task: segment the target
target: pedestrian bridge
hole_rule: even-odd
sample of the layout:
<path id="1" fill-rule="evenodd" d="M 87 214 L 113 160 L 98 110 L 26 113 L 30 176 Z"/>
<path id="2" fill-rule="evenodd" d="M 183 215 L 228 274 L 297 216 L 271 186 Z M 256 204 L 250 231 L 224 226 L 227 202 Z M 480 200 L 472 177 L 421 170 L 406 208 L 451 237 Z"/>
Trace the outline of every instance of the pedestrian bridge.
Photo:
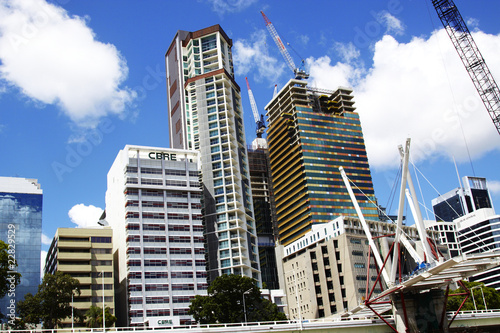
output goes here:
<path id="1" fill-rule="evenodd" d="M 145 328 L 107 328 L 105 333 L 220 333 L 228 333 L 273 332 L 273 333 L 306 331 L 312 333 L 323 333 L 332 332 L 347 333 L 351 332 L 362 333 L 392 332 L 391 328 L 386 325 L 381 319 L 376 318 L 350 318 L 337 318 L 296 321 L 265 322 L 247 323 L 223 324 L 198 325 Z M 478 311 L 464 311 L 459 313 L 451 325 L 451 331 L 458 330 L 462 331 L 469 327 L 478 328 L 495 327 L 500 328 L 500 310 L 482 310 Z M 102 328 L 77 328 L 73 329 L 64 329 L 44 330 L 40 329 L 16 331 L 12 330 L 2 330 L 2 332 L 23 333 L 71 333 L 75 332 L 88 333 L 103 333 Z M 394 317 L 385 315 L 384 319 L 388 321 L 390 324 L 394 324 Z M 450 320 L 454 313 L 449 312 L 448 316 Z"/>

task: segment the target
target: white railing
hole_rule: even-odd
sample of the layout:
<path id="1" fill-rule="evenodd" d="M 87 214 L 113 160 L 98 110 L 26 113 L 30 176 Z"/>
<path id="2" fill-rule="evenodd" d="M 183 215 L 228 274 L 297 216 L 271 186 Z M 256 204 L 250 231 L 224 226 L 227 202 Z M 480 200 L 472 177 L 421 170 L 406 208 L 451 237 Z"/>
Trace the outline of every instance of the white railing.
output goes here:
<path id="1" fill-rule="evenodd" d="M 300 329 L 301 324 L 304 330 L 313 329 L 324 329 L 347 326 L 368 326 L 376 324 L 380 324 L 385 325 L 382 320 L 374 316 L 360 317 L 340 317 L 317 319 L 311 319 L 303 320 L 301 323 L 297 320 L 262 322 L 216 324 L 204 324 L 173 326 L 159 327 L 118 327 L 106 328 L 106 332 L 135 332 L 139 333 L 144 332 L 155 332 L 176 330 L 174 332 L 200 332 L 200 328 L 205 332 L 211 331 L 216 332 L 250 332 L 259 331 L 264 332 L 271 331 L 288 331 Z M 0 332 L 39 333 L 103 333 L 102 328 L 68 328 L 64 329 L 44 329 L 22 330 L 1 330 Z M 473 317 L 485 317 L 489 316 L 500 317 L 500 309 L 491 310 L 462 311 L 458 314 L 456 319 L 467 319 Z M 384 316 L 384 319 L 389 322 L 393 322 L 393 316 Z M 451 316 L 455 313 L 450 311 L 446 315 Z"/>
<path id="2" fill-rule="evenodd" d="M 175 330 L 175 332 L 199 332 L 201 328 L 204 331 L 211 330 L 215 332 L 243 332 L 266 331 L 297 330 L 301 323 L 297 320 L 289 320 L 285 321 L 255 322 L 240 323 L 183 325 L 177 326 L 153 327 L 118 327 L 106 328 L 106 332 L 154 332 Z M 370 325 L 376 323 L 384 323 L 379 318 L 363 318 L 365 317 L 345 318 L 336 317 L 327 319 L 303 319 L 302 324 L 303 329 L 312 328 L 317 329 L 323 327 L 327 327 L 349 325 Z M 97 328 L 66 328 L 64 329 L 43 329 L 21 330 L 2 330 L 0 332 L 39 333 L 103 333 L 103 328 Z M 391 321 L 393 320 L 393 316 L 388 316 L 384 319 Z"/>

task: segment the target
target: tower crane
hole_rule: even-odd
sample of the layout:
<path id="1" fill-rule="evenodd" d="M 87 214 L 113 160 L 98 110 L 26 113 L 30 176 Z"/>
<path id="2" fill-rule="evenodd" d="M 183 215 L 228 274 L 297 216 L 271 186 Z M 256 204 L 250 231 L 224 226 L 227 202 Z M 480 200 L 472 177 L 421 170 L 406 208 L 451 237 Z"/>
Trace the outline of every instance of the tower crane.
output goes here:
<path id="1" fill-rule="evenodd" d="M 461 59 L 493 122 L 500 135 L 500 90 L 483 58 L 468 29 L 460 13 L 452 0 L 431 0 L 442 23 Z"/>
<path id="2" fill-rule="evenodd" d="M 247 77 L 245 77 L 246 83 L 247 85 L 249 98 L 255 121 L 257 126 L 256 133 L 258 138 L 261 138 L 263 133 L 264 133 L 266 127 L 265 124 L 264 117 L 261 113 L 260 117 L 259 114 L 257 106 L 251 89 L 248 81 Z"/>
<path id="3" fill-rule="evenodd" d="M 263 11 L 260 11 L 265 21 L 268 30 L 277 46 L 284 58 L 286 63 L 290 69 L 294 72 L 296 79 L 307 79 L 310 75 L 303 70 L 302 70 L 297 67 L 281 39 L 280 38 L 274 26 L 264 13 Z"/>

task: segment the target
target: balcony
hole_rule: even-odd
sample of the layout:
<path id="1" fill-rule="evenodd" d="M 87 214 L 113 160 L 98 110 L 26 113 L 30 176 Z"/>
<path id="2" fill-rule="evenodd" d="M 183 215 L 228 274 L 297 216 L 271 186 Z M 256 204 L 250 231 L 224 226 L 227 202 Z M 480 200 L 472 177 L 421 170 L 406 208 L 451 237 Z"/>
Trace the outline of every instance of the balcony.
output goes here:
<path id="1" fill-rule="evenodd" d="M 59 252 L 57 258 L 59 260 L 84 260 L 88 261 L 91 260 L 91 256 L 90 252 L 88 253 L 84 253 L 66 252 Z M 63 262 L 59 263 L 62 264 L 62 263 Z"/>
<path id="2" fill-rule="evenodd" d="M 68 273 L 75 272 L 87 272 L 91 271 L 91 267 L 93 267 L 89 264 L 79 265 L 65 265 L 61 263 L 58 267 L 58 270 Z"/>
<path id="3" fill-rule="evenodd" d="M 59 248 L 67 248 L 86 249 L 90 249 L 91 245 L 91 242 L 87 239 L 84 240 L 86 241 L 69 241 L 59 240 L 58 245 Z"/>

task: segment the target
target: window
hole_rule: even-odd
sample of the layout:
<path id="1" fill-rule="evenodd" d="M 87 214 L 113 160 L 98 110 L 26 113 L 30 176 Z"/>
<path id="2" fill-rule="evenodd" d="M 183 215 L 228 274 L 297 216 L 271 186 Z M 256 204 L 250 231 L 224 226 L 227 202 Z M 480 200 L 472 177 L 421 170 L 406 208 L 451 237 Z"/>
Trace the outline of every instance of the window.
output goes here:
<path id="1" fill-rule="evenodd" d="M 111 250 L 110 248 L 106 249 L 100 248 L 92 248 L 91 251 L 92 254 L 111 254 Z"/>
<path id="2" fill-rule="evenodd" d="M 168 278 L 168 272 L 145 272 L 145 279 L 164 279 Z"/>
<path id="3" fill-rule="evenodd" d="M 94 243 L 111 243 L 111 237 L 91 237 L 91 242 Z M 84 240 L 87 241 L 87 239 Z"/>

